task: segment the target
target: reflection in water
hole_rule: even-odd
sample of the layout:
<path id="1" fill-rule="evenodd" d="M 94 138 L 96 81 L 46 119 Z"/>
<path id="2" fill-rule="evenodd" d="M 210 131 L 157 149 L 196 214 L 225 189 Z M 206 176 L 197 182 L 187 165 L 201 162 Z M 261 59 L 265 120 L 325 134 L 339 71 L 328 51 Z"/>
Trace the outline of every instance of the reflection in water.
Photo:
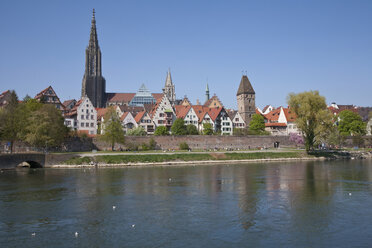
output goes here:
<path id="1" fill-rule="evenodd" d="M 322 162 L 279 163 L 215 166 L 128 168 L 96 169 L 45 169 L 36 170 L 22 169 L 0 173 L 0 246 L 41 246 L 58 247 L 75 246 L 98 247 L 188 247 L 275 246 L 296 247 L 308 246 L 312 247 L 327 246 L 369 246 L 372 242 L 368 235 L 372 230 L 366 217 L 371 215 L 372 194 L 372 161 L 344 161 Z M 80 233 L 78 239 L 74 235 L 75 231 Z M 38 234 L 32 238 L 30 234 L 34 232 Z M 344 237 L 352 237 L 352 243 Z"/>

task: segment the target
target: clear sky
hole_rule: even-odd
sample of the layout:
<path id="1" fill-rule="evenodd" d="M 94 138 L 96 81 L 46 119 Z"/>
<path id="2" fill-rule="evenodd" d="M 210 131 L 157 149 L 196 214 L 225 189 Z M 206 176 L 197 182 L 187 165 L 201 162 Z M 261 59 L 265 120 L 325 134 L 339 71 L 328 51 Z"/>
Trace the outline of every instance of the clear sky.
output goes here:
<path id="1" fill-rule="evenodd" d="M 208 79 L 211 95 L 216 94 L 227 108 L 236 108 L 236 94 L 243 71 L 247 71 L 248 76 L 256 92 L 256 105 L 262 108 L 266 104 L 286 106 L 286 96 L 291 92 L 317 90 L 326 97 L 327 103 L 352 104 L 360 106 L 372 106 L 372 1 L 349 0 L 321 1 L 296 0 L 224 1 L 161 1 L 101 1 L 1 0 L 0 5 L 0 91 L 15 89 L 21 99 L 28 93 L 31 97 L 51 84 L 62 101 L 71 98 L 80 98 L 85 62 L 85 50 L 88 43 L 92 12 L 95 7 L 99 43 L 102 53 L 102 64 L 103 74 L 106 79 L 108 92 L 136 92 L 143 82 L 153 92 L 161 92 L 165 82 L 166 72 L 170 66 L 178 99 L 187 95 L 192 102 L 205 99 L 205 87 Z"/>

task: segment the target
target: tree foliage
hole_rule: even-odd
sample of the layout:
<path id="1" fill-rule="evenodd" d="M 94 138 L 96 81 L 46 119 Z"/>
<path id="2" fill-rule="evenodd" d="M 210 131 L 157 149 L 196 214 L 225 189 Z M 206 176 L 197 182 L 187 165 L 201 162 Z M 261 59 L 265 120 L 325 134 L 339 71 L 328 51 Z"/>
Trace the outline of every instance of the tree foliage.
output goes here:
<path id="1" fill-rule="evenodd" d="M 169 131 L 168 131 L 167 127 L 163 126 L 158 126 L 155 131 L 154 134 L 154 135 L 161 136 L 165 135 L 169 135 Z"/>
<path id="2" fill-rule="evenodd" d="M 339 118 L 339 123 L 338 128 L 341 135 L 346 135 L 344 136 L 351 135 L 365 135 L 366 133 L 366 125 L 362 120 L 361 116 L 360 115 L 349 110 L 345 110 L 340 112 L 338 116 Z"/>
<path id="3" fill-rule="evenodd" d="M 265 130 L 265 126 L 264 117 L 262 115 L 258 114 L 254 114 L 253 113 L 251 122 L 249 124 L 249 130 L 253 132 L 260 133 L 264 132 Z"/>
<path id="4" fill-rule="evenodd" d="M 136 128 L 134 128 L 132 129 L 127 131 L 126 135 L 129 136 L 145 136 L 147 134 L 144 128 L 140 126 Z"/>
<path id="5" fill-rule="evenodd" d="M 112 151 L 113 149 L 114 151 L 115 144 L 118 143 L 124 143 L 125 139 L 124 138 L 124 131 L 120 121 L 119 115 L 113 107 L 110 107 L 108 111 L 106 113 L 104 117 L 104 122 L 103 126 L 104 128 L 104 132 L 102 136 L 101 136 L 103 140 L 111 144 Z"/>
<path id="6" fill-rule="evenodd" d="M 330 112 L 327 108 L 326 102 L 324 97 L 319 95 L 319 91 L 309 91 L 304 93 L 295 94 L 293 93 L 289 94 L 287 101 L 289 106 L 294 111 L 297 116 L 296 123 L 298 128 L 301 130 L 304 137 L 306 150 L 308 151 L 314 148 L 315 143 L 326 137 L 329 127 L 333 126 L 332 120 L 332 116 Z"/>
<path id="7" fill-rule="evenodd" d="M 183 119 L 179 118 L 175 120 L 171 128 L 172 135 L 186 135 L 187 133 L 186 126 Z"/>
<path id="8" fill-rule="evenodd" d="M 52 105 L 48 104 L 40 105 L 40 108 L 35 110 L 36 111 L 29 112 L 28 122 L 25 128 L 25 133 L 24 138 L 26 142 L 36 147 L 45 148 L 59 146 L 64 140 L 68 132 L 68 128 L 64 124 L 64 119 L 61 114 L 61 112 Z"/>
<path id="9" fill-rule="evenodd" d="M 203 134 L 206 135 L 212 135 L 213 133 L 213 128 L 212 124 L 208 123 L 203 123 Z"/>
<path id="10" fill-rule="evenodd" d="M 25 124 L 20 106 L 19 107 L 18 97 L 15 91 L 11 91 L 11 95 L 8 103 L 1 112 L 0 117 L 0 136 L 1 140 L 8 141 L 10 144 L 10 151 L 12 154 L 13 150 L 14 142 L 21 139 L 22 130 Z"/>
<path id="11" fill-rule="evenodd" d="M 189 125 L 186 125 L 186 130 L 188 135 L 198 135 L 199 133 L 195 125 L 191 124 L 187 124 Z"/>

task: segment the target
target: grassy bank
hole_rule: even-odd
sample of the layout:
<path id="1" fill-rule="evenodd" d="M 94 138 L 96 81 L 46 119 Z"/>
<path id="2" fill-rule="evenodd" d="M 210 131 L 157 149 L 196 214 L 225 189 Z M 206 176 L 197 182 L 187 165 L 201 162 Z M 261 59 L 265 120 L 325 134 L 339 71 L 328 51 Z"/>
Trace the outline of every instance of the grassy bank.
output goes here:
<path id="1" fill-rule="evenodd" d="M 78 165 L 89 164 L 93 162 L 105 164 L 116 164 L 139 163 L 154 163 L 176 161 L 195 161 L 218 160 L 236 160 L 259 159 L 286 158 L 298 158 L 307 156 L 304 152 L 298 151 L 293 152 L 264 152 L 242 153 L 206 153 L 202 154 L 198 153 L 182 154 L 152 154 L 130 155 L 99 155 L 92 157 L 83 157 L 73 158 L 64 162 L 69 165 Z"/>

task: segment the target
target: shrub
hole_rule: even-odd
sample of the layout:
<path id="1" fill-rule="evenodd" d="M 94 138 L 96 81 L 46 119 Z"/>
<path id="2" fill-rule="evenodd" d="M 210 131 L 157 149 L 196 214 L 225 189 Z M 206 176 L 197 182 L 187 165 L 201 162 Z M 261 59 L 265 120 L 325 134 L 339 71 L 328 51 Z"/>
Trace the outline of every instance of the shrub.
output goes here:
<path id="1" fill-rule="evenodd" d="M 155 150 L 156 148 L 156 140 L 155 142 L 154 138 L 151 138 L 149 142 L 149 147 L 151 150 Z"/>
<path id="2" fill-rule="evenodd" d="M 155 131 L 154 134 L 155 135 L 160 136 L 165 135 L 169 135 L 168 129 L 164 126 L 158 126 Z"/>
<path id="3" fill-rule="evenodd" d="M 183 142 L 179 144 L 179 149 L 182 150 L 189 150 L 189 147 L 187 143 L 185 142 Z"/>

